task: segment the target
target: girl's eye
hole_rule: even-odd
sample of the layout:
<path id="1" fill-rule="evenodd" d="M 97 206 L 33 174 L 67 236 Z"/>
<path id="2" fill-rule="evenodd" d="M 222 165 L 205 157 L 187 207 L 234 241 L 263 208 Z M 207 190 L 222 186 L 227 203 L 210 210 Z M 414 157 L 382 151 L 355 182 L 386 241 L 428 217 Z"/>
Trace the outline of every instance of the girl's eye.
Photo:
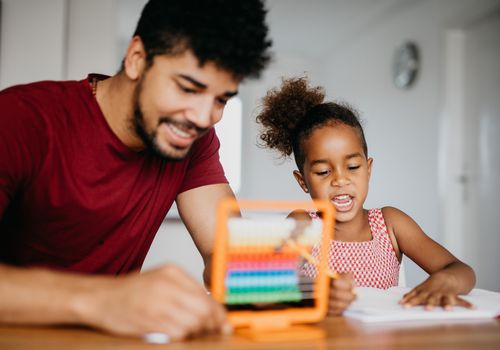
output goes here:
<path id="1" fill-rule="evenodd" d="M 360 167 L 360 165 L 351 165 L 353 166 L 348 166 L 348 169 L 352 171 L 355 170 L 359 169 Z"/>
<path id="2" fill-rule="evenodd" d="M 327 170 L 323 171 L 316 172 L 316 175 L 321 176 L 325 176 L 329 174 L 329 171 Z"/>

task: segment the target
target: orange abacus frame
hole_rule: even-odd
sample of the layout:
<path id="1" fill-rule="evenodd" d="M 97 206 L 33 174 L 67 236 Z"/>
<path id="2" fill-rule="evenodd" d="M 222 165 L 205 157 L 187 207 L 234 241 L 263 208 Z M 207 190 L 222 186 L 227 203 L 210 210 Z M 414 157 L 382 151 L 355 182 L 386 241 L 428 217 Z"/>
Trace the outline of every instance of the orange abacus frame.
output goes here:
<path id="1" fill-rule="evenodd" d="M 298 208 L 310 208 L 321 212 L 323 223 L 319 256 L 317 260 L 318 268 L 318 275 L 314 280 L 314 302 L 312 306 L 300 307 L 292 307 L 276 310 L 228 310 L 228 319 L 234 328 L 243 328 L 247 327 L 253 330 L 282 330 L 294 325 L 318 322 L 324 318 L 327 312 L 328 306 L 329 277 L 327 273 L 328 265 L 328 253 L 330 242 L 333 238 L 335 210 L 331 203 L 324 201 L 261 201 L 225 199 L 219 205 L 217 213 L 216 233 L 212 264 L 211 288 L 213 297 L 220 303 L 225 304 L 225 277 L 227 269 L 228 247 L 228 218 L 239 215 L 240 210 L 266 211 L 287 210 L 293 211 Z"/>

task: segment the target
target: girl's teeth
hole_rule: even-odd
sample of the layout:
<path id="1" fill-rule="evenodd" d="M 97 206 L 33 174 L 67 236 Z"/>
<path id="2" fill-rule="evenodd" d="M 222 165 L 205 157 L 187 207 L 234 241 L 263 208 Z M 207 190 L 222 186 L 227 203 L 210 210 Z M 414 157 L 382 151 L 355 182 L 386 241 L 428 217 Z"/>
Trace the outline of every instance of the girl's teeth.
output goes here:
<path id="1" fill-rule="evenodd" d="M 349 198 L 351 196 L 347 195 L 342 195 L 334 197 L 335 200 L 345 200 Z"/>
<path id="2" fill-rule="evenodd" d="M 333 202 L 337 208 L 342 209 L 342 208 L 346 208 L 352 205 L 352 198 L 351 196 L 346 194 L 347 195 L 342 195 L 336 196 L 333 198 Z"/>
<path id="3" fill-rule="evenodd" d="M 347 202 L 340 203 L 336 202 L 336 204 L 335 202 L 336 206 L 341 207 L 348 207 L 351 203 L 351 201 L 347 201 Z"/>

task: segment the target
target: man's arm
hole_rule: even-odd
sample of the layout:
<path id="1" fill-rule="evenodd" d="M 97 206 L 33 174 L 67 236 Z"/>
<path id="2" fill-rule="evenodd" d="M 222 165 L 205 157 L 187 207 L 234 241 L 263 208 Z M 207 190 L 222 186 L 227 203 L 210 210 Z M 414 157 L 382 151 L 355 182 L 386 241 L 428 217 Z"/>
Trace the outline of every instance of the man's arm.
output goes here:
<path id="1" fill-rule="evenodd" d="M 179 194 L 176 201 L 179 213 L 194 242 L 203 258 L 205 264 L 205 268 L 203 277 L 206 285 L 210 285 L 210 277 L 211 259 L 215 234 L 216 214 L 217 206 L 221 199 L 229 197 L 234 198 L 236 197 L 228 184 L 214 184 L 195 188 Z"/>
<path id="2" fill-rule="evenodd" d="M 172 340 L 180 339 L 206 331 L 218 331 L 224 326 L 225 315 L 223 308 L 210 298 L 202 287 L 186 273 L 175 266 L 169 265 L 141 274 L 135 273 L 117 277 L 80 275 L 59 272 L 36 268 L 17 268 L 0 264 L 0 324 L 29 324 L 33 325 L 56 324 L 83 324 L 117 334 L 136 336 L 142 336 L 148 333 L 157 332 L 168 334 Z"/>
<path id="3" fill-rule="evenodd" d="M 0 261 L 0 324 L 21 324 L 42 325 L 65 324 L 82 324 L 116 334 L 139 336 L 154 332 L 166 333 L 173 341 L 203 332 L 221 330 L 225 325 L 225 310 L 206 294 L 205 289 L 184 271 L 172 265 L 167 265 L 141 274 L 135 273 L 117 277 L 111 276 L 96 276 L 66 273 L 40 268 L 22 268 L 10 266 Z M 8 197 L 0 187 L 0 221 L 3 208 L 8 205 Z"/>

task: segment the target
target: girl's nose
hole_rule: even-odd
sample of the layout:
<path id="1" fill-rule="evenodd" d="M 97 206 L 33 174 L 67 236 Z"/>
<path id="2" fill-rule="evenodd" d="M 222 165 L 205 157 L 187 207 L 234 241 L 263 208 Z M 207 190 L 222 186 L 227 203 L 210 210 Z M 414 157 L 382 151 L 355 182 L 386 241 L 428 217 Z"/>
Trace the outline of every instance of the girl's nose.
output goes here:
<path id="1" fill-rule="evenodd" d="M 348 175 L 341 171 L 337 171 L 333 173 L 332 182 L 332 186 L 343 186 L 349 183 L 349 180 Z"/>

